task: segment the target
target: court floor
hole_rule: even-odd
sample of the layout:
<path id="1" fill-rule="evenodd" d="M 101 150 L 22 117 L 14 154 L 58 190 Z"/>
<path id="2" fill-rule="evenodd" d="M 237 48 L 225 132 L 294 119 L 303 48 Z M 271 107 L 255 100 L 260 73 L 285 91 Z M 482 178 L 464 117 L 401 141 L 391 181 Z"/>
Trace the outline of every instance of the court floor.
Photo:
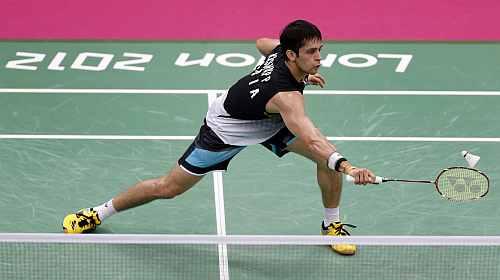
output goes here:
<path id="1" fill-rule="evenodd" d="M 198 56 L 216 49 L 218 54 L 242 48 L 252 55 L 251 43 L 155 43 L 146 51 L 158 57 L 165 51 L 173 58 L 144 65 L 144 71 L 130 72 L 108 68 L 102 72 L 77 69 L 52 70 L 47 68 L 54 61 L 30 62 L 23 65 L 37 66 L 36 70 L 5 68 L 17 51 L 44 53 L 53 58 L 57 50 L 74 57 L 84 52 L 123 54 L 126 50 L 141 52 L 137 43 L 23 42 L 0 42 L 0 49 L 7 55 L 1 59 L 0 80 L 0 232 L 59 233 L 63 216 L 70 212 L 102 203 L 137 181 L 162 175 L 173 165 L 196 134 L 210 101 L 233 81 L 231 77 L 247 72 L 252 66 L 234 68 L 217 65 L 213 67 L 175 66 L 175 54 L 192 48 Z M 344 222 L 358 225 L 352 235 L 497 235 L 500 230 L 497 183 L 500 178 L 498 163 L 500 156 L 500 88 L 492 73 L 500 74 L 498 66 L 489 66 L 479 61 L 470 61 L 462 56 L 469 49 L 498 54 L 500 45 L 468 44 L 372 44 L 355 43 L 347 45 L 328 43 L 324 49 L 364 51 L 373 55 L 382 52 L 416 52 L 406 73 L 396 76 L 393 64 L 363 68 L 349 67 L 326 68 L 324 73 L 329 85 L 324 91 L 306 91 L 307 111 L 316 124 L 355 165 L 368 167 L 379 175 L 431 180 L 442 168 L 466 165 L 459 151 L 468 150 L 482 157 L 478 167 L 491 177 L 491 191 L 484 199 L 465 203 L 453 203 L 440 198 L 432 185 L 404 184 L 397 183 L 362 187 L 345 184 L 340 211 Z M 197 186 L 180 197 L 167 201 L 157 201 L 110 218 L 98 229 L 98 233 L 225 234 L 318 235 L 323 212 L 313 164 L 307 160 L 291 154 L 279 159 L 260 146 L 245 148 L 231 163 L 228 172 L 207 175 Z M 179 78 L 185 75 L 168 87 L 162 79 Z M 447 59 L 438 60 L 447 46 L 450 50 Z M 98 60 L 85 62 L 97 67 L 102 63 Z M 453 54 L 464 59 L 453 63 Z M 361 64 L 359 55 L 350 62 Z M 459 81 L 452 86 L 448 81 Z M 466 66 L 457 63 L 471 63 Z"/>

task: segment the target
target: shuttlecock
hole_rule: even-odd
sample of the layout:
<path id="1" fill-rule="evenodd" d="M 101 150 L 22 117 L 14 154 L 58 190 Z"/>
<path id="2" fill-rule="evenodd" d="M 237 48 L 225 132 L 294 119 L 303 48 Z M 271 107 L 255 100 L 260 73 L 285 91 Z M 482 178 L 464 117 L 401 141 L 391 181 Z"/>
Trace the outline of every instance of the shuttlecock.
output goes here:
<path id="1" fill-rule="evenodd" d="M 480 159 L 480 157 L 476 155 L 474 155 L 467 151 L 462 151 L 461 153 L 463 157 L 464 157 L 470 168 L 474 168 L 477 164 Z"/>

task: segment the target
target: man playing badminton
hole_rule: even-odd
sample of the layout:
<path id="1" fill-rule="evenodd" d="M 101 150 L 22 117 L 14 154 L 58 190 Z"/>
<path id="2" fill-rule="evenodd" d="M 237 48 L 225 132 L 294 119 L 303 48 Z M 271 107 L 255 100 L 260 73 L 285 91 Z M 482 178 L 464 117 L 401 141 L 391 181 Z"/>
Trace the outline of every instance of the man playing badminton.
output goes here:
<path id="1" fill-rule="evenodd" d="M 289 152 L 297 153 L 315 162 L 317 166 L 317 178 L 321 191 L 325 213 L 321 233 L 327 235 L 342 236 L 350 234 L 343 228 L 350 225 L 341 223 L 339 215 L 339 207 L 342 185 L 342 173 L 353 177 L 356 184 L 374 183 L 375 175 L 367 169 L 353 167 L 320 132 L 305 113 L 303 91 L 306 84 L 324 86 L 325 81 L 318 71 L 320 66 L 322 43 L 321 33 L 317 27 L 307 21 L 297 20 L 287 25 L 282 32 L 279 41 L 262 37 L 256 43 L 257 48 L 267 59 L 252 72 L 243 77 L 230 88 L 227 93 L 217 98 L 209 108 L 198 135 L 168 174 L 158 178 L 142 181 L 103 204 L 92 208 L 87 208 L 67 216 L 62 223 L 65 233 L 85 233 L 93 231 L 104 220 L 114 214 L 158 199 L 170 199 L 185 192 L 201 180 L 204 175 L 214 170 L 226 170 L 231 159 L 248 145 L 260 144 L 280 157 Z M 344 255 L 353 255 L 356 251 L 355 245 L 349 244 L 331 245 L 334 251 Z"/>

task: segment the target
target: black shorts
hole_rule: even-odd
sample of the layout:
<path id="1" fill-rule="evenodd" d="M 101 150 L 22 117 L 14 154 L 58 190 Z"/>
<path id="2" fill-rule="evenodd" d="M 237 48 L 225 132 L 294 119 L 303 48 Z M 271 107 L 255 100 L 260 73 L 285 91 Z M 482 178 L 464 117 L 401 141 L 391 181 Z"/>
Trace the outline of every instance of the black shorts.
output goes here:
<path id="1" fill-rule="evenodd" d="M 199 132 L 195 139 L 178 161 L 179 166 L 189 173 L 197 176 L 201 176 L 211 171 L 218 170 L 227 170 L 230 160 L 237 154 L 247 146 L 236 146 L 226 144 L 204 123 L 201 127 Z M 271 138 L 261 143 L 265 147 L 280 157 L 289 152 L 286 148 L 296 138 L 285 126 Z"/>

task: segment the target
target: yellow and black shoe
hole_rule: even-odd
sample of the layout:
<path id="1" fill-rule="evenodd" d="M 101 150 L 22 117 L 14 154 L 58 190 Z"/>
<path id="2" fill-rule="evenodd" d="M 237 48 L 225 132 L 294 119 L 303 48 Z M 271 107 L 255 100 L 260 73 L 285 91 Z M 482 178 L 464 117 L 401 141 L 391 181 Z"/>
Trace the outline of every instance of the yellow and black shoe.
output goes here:
<path id="1" fill-rule="evenodd" d="M 64 233 L 74 234 L 83 233 L 87 233 L 91 232 L 95 230 L 97 226 L 101 224 L 101 220 L 100 220 L 97 212 L 91 208 L 86 209 L 82 209 L 76 213 L 73 213 L 66 216 L 63 221 L 63 229 Z"/>
<path id="2" fill-rule="evenodd" d="M 343 227 L 345 226 L 353 228 L 356 228 L 356 226 L 349 224 L 343 224 L 339 222 L 332 223 L 326 227 L 322 221 L 321 230 L 322 235 L 337 236 L 341 237 L 344 236 L 348 236 L 351 234 Z M 331 246 L 332 250 L 339 254 L 344 255 L 354 255 L 356 252 L 356 245 L 352 244 L 333 244 Z"/>

